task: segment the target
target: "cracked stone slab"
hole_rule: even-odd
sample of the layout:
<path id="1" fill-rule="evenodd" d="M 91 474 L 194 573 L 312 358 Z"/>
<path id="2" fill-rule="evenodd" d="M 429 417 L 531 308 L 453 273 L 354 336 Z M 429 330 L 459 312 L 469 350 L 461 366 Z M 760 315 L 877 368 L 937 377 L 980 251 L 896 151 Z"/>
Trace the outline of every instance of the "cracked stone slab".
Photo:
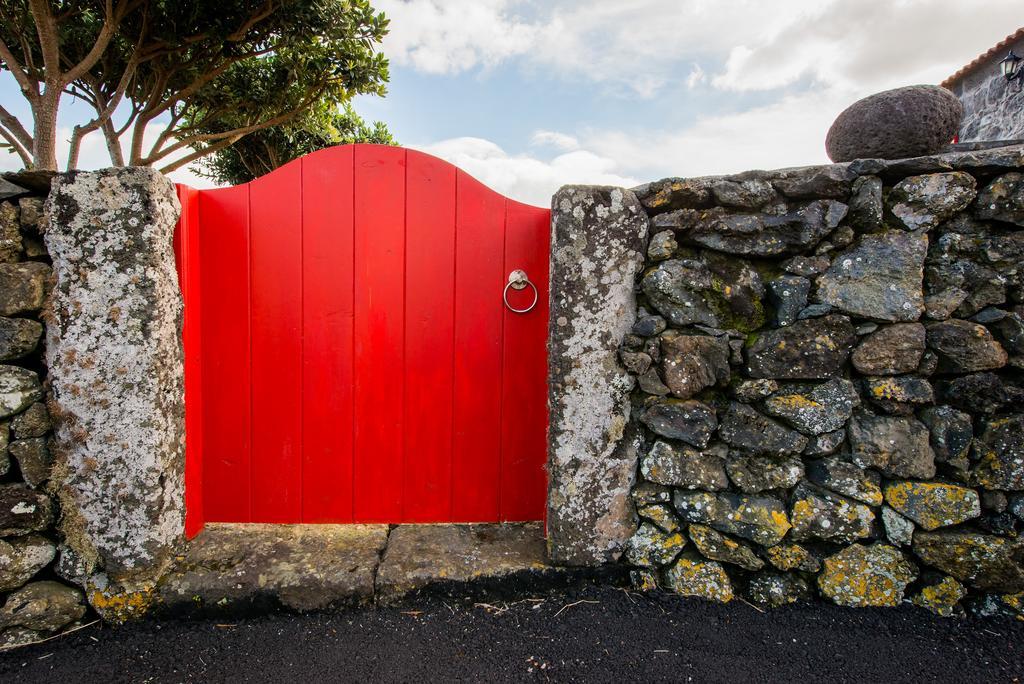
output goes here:
<path id="1" fill-rule="evenodd" d="M 384 601 L 394 600 L 415 590 L 440 582 L 465 582 L 488 578 L 498 578 L 525 571 L 550 571 L 546 558 L 543 522 L 531 523 L 424 525 L 401 525 L 393 529 L 377 574 L 376 589 L 378 599 Z"/>
<path id="2" fill-rule="evenodd" d="M 388 525 L 348 525 L 306 524 L 298 525 L 210 523 L 187 547 L 158 585 L 159 600 L 170 608 L 198 605 L 237 609 L 269 599 L 293 610 L 308 611 L 373 600 L 374 580 L 381 553 L 388 541 Z"/>

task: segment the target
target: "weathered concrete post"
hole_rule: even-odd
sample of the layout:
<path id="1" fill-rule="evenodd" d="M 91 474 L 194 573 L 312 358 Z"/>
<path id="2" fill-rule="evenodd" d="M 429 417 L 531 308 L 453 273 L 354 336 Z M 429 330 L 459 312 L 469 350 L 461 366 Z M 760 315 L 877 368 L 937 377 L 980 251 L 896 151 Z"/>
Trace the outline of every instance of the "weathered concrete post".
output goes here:
<path id="1" fill-rule="evenodd" d="M 632 191 L 613 187 L 570 186 L 560 189 L 553 198 L 550 291 L 549 373 L 549 443 L 548 548 L 550 560 L 558 564 L 590 566 L 617 560 L 637 524 L 629 497 L 637 465 L 639 436 L 635 427 L 630 427 L 630 394 L 634 381 L 619 362 L 617 351 L 636 318 L 635 281 L 642 264 L 649 220 Z"/>
<path id="2" fill-rule="evenodd" d="M 51 221 L 45 237 L 56 281 L 50 304 L 46 353 L 57 444 L 54 484 L 62 511 L 61 530 L 66 539 L 58 570 L 84 585 L 89 602 L 105 617 L 117 620 L 146 608 L 154 579 L 164 571 L 183 538 L 184 417 L 183 356 L 180 334 L 182 307 L 175 269 L 172 237 L 180 208 L 172 184 L 161 174 L 143 167 L 68 174 L 55 178 L 48 202 Z"/>

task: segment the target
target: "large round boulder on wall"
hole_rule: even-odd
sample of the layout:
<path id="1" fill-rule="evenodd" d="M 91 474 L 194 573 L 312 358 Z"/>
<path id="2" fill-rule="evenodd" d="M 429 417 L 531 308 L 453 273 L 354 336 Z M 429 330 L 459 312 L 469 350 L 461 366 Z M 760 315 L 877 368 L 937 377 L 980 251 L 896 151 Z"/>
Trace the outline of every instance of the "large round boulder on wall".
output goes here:
<path id="1" fill-rule="evenodd" d="M 860 159 L 898 159 L 932 154 L 938 152 L 952 141 L 963 116 L 963 105 L 950 91 L 935 85 L 914 85 L 881 92 L 859 100 L 842 112 L 829 129 L 826 139 L 826 151 L 831 160 L 838 163 Z"/>

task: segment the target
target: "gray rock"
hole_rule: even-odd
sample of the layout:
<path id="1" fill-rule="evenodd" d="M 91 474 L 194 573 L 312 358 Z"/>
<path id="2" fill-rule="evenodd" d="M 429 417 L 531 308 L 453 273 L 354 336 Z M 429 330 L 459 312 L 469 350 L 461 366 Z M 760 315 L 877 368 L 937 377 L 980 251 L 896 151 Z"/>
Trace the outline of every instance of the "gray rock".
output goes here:
<path id="1" fill-rule="evenodd" d="M 27 484 L 34 488 L 39 488 L 44 482 L 50 478 L 53 465 L 53 458 L 48 448 L 46 439 L 41 437 L 13 440 L 8 447 L 9 454 L 18 462 L 20 473 Z"/>
<path id="2" fill-rule="evenodd" d="M 852 353 L 851 360 L 855 368 L 861 373 L 867 375 L 895 375 L 912 372 L 919 366 L 926 344 L 926 334 L 924 326 L 917 322 L 888 325 L 864 337 Z"/>
<path id="3" fill-rule="evenodd" d="M 656 233 L 651 239 L 647 251 L 648 258 L 654 261 L 659 261 L 671 258 L 678 246 L 676 239 L 672 231 L 668 230 Z"/>
<path id="4" fill-rule="evenodd" d="M 38 322 L 23 318 L 0 317 L 0 361 L 6 361 L 21 358 L 33 352 L 37 347 L 43 332 L 43 326 Z"/>
<path id="5" fill-rule="evenodd" d="M 732 395 L 739 401 L 746 403 L 751 403 L 765 398 L 778 391 L 779 385 L 775 380 L 769 379 L 758 379 L 756 380 L 746 380 L 736 383 L 732 388 Z"/>
<path id="6" fill-rule="evenodd" d="M 0 649 L 5 650 L 35 644 L 47 636 L 43 633 L 21 627 L 15 627 L 0 631 Z"/>
<path id="7" fill-rule="evenodd" d="M 655 442 L 641 461 L 641 474 L 648 481 L 668 486 L 709 491 L 717 491 L 728 488 L 728 480 L 724 467 L 724 457 L 713 450 L 700 451 L 685 445 L 675 446 L 660 440 Z"/>
<path id="8" fill-rule="evenodd" d="M 929 324 L 927 328 L 927 346 L 935 351 L 939 357 L 938 371 L 942 373 L 968 373 L 999 368 L 1005 365 L 1008 359 L 1007 353 L 984 326 L 964 320 L 952 319 L 945 321 Z"/>
<path id="9" fill-rule="evenodd" d="M 5 592 L 12 591 L 22 586 L 53 560 L 56 550 L 52 542 L 39 535 L 28 535 L 0 541 L 0 591 Z"/>
<path id="10" fill-rule="evenodd" d="M 971 481 L 988 489 L 1017 491 L 1024 490 L 1024 412 L 988 420 L 983 430 L 974 443 L 973 448 L 976 464 L 971 473 Z"/>
<path id="11" fill-rule="evenodd" d="M 632 333 L 646 337 L 657 335 L 666 329 L 667 323 L 663 317 L 656 315 L 647 314 L 639 316 L 633 326 Z"/>
<path id="12" fill-rule="evenodd" d="M 623 366 L 630 372 L 639 375 L 645 374 L 651 366 L 652 360 L 648 354 L 641 352 L 620 351 L 619 356 Z"/>
<path id="13" fill-rule="evenodd" d="M 17 206 L 6 202 L 0 202 L 0 262 L 7 263 L 12 263 L 19 260 L 23 250 L 22 238 Z"/>
<path id="14" fill-rule="evenodd" d="M 996 374 L 989 372 L 983 372 L 957 377 L 938 384 L 939 395 L 949 404 L 966 411 L 989 414 L 998 412 L 1007 406 L 1012 406 L 1024 400 L 1024 388 L 1006 383 Z"/>
<path id="15" fill-rule="evenodd" d="M 22 439 L 45 436 L 50 430 L 52 426 L 48 410 L 44 403 L 37 402 L 13 418 L 10 423 L 15 439 Z"/>
<path id="16" fill-rule="evenodd" d="M 729 359 L 729 346 L 726 338 L 700 335 L 688 335 L 672 331 L 661 335 L 662 370 L 665 382 L 675 396 L 684 399 L 692 397 L 705 388 L 727 384 L 730 376 Z"/>
<path id="17" fill-rule="evenodd" d="M 780 216 L 765 214 L 736 214 L 722 208 L 715 208 L 701 213 L 696 225 L 679 236 L 685 244 L 701 246 L 732 255 L 759 257 L 773 257 L 794 254 L 813 247 L 835 229 L 846 214 L 847 205 L 831 200 L 816 200 L 799 209 Z"/>
<path id="18" fill-rule="evenodd" d="M 778 569 L 786 571 L 797 570 L 804 572 L 815 573 L 820 570 L 820 559 L 816 553 L 804 546 L 793 543 L 784 543 L 765 549 L 765 554 L 772 565 Z"/>
<path id="19" fill-rule="evenodd" d="M 795 321 L 799 313 L 807 304 L 807 300 L 810 290 L 810 280 L 797 276 L 782 276 L 768 283 L 768 299 L 776 311 L 776 324 L 780 326 L 787 326 Z"/>
<path id="20" fill-rule="evenodd" d="M 810 199 L 827 198 L 844 200 L 849 196 L 852 185 L 858 174 L 847 165 L 838 164 L 797 167 L 776 171 L 772 183 L 777 190 L 792 199 Z"/>
<path id="21" fill-rule="evenodd" d="M 731 446 L 753 453 L 781 454 L 801 452 L 806 445 L 806 437 L 785 427 L 760 413 L 748 405 L 736 402 L 732 402 L 722 420 L 719 429 L 719 437 Z"/>
<path id="22" fill-rule="evenodd" d="M 50 498 L 44 494 L 36 492 L 22 484 L 0 485 L 0 536 L 22 535 L 46 529 L 53 520 L 53 506 Z"/>
<path id="23" fill-rule="evenodd" d="M 935 293 L 926 295 L 924 300 L 925 314 L 928 318 L 935 320 L 946 320 L 968 299 L 969 293 L 957 287 L 950 287 Z"/>
<path id="24" fill-rule="evenodd" d="M 901 220 L 908 229 L 915 231 L 928 231 L 968 207 L 976 195 L 976 180 L 969 174 L 957 171 L 908 177 L 895 185 L 889 197 L 894 215 Z"/>
<path id="25" fill-rule="evenodd" d="M 730 455 L 726 465 L 726 471 L 730 479 L 737 489 L 748 494 L 777 489 L 787 489 L 795 485 L 804 476 L 804 467 L 800 459 L 794 456 L 786 457 L 771 457 L 736 453 Z"/>
<path id="26" fill-rule="evenodd" d="M 810 600 L 813 595 L 811 589 L 806 580 L 794 573 L 765 572 L 752 577 L 747 585 L 745 594 L 749 601 L 760 606 L 775 608 L 801 601 Z"/>
<path id="27" fill-rule="evenodd" d="M 690 524 L 688 531 L 689 537 L 702 556 L 707 559 L 736 565 L 750 571 L 756 571 L 764 567 L 764 562 L 757 556 L 749 545 L 741 541 L 734 540 L 708 526 L 699 524 Z"/>
<path id="28" fill-rule="evenodd" d="M 917 368 L 917 374 L 924 377 L 928 377 L 936 373 L 938 366 L 938 356 L 932 351 L 926 349 Z"/>
<path id="29" fill-rule="evenodd" d="M 789 273 L 799 276 L 806 277 L 810 277 L 818 275 L 826 270 L 829 266 L 831 262 L 827 256 L 806 256 L 798 255 L 787 260 L 782 263 L 783 269 Z"/>
<path id="30" fill-rule="evenodd" d="M 686 540 L 681 533 L 666 533 L 650 523 L 642 523 L 631 538 L 626 543 L 622 558 L 629 564 L 642 567 L 656 567 L 670 564 L 684 548 Z"/>
<path id="31" fill-rule="evenodd" d="M 879 506 L 883 500 L 880 476 L 876 472 L 864 469 L 854 464 L 835 458 L 827 458 L 809 462 L 806 469 L 808 481 L 871 506 Z"/>
<path id="32" fill-rule="evenodd" d="M 881 92 L 859 100 L 842 112 L 831 126 L 826 137 L 826 150 L 832 162 L 843 162 L 858 159 L 899 159 L 933 154 L 942 150 L 955 135 L 963 115 L 963 105 L 949 90 L 932 85 L 916 85 Z"/>
<path id="33" fill-rule="evenodd" d="M 20 223 L 23 230 L 29 233 L 39 235 L 45 234 L 49 222 L 49 218 L 45 208 L 45 200 L 41 197 L 21 197 L 18 202 L 20 218 Z"/>
<path id="34" fill-rule="evenodd" d="M 852 325 L 846 316 L 829 315 L 822 318 L 799 321 L 786 328 L 765 331 L 747 349 L 748 372 L 751 377 L 799 380 L 827 379 L 837 374 L 845 361 L 856 339 Z"/>
<path id="35" fill-rule="evenodd" d="M 914 534 L 913 551 L 923 562 L 948 574 L 976 589 L 1006 592 L 1016 592 L 1024 590 L 1024 540 L 1010 539 L 968 531 L 919 531 Z"/>
<path id="36" fill-rule="evenodd" d="M 973 426 L 971 416 L 948 406 L 939 406 L 923 409 L 919 415 L 921 421 L 928 427 L 930 434 L 930 442 L 935 454 L 936 461 L 951 464 L 964 471 L 968 468 L 968 457 L 973 439 Z"/>
<path id="37" fill-rule="evenodd" d="M 914 531 L 915 527 L 913 522 L 904 517 L 888 506 L 882 506 L 881 511 L 881 516 L 886 537 L 890 542 L 898 546 L 908 546 L 912 545 Z"/>
<path id="38" fill-rule="evenodd" d="M 36 373 L 27 369 L 16 366 L 6 365 L 0 365 L 0 419 L 18 413 L 43 398 L 43 390 Z"/>
<path id="39" fill-rule="evenodd" d="M 81 590 L 52 581 L 41 581 L 32 583 L 9 595 L 0 613 L 0 628 L 20 627 L 41 632 L 53 632 L 83 617 L 86 609 Z"/>
<path id="40" fill-rule="evenodd" d="M 834 378 L 820 385 L 789 385 L 784 387 L 765 401 L 765 411 L 771 415 L 780 418 L 793 427 L 807 435 L 817 435 L 841 429 L 852 414 L 853 408 L 860 403 L 854 383 L 842 378 Z"/>
<path id="41" fill-rule="evenodd" d="M 851 543 L 858 539 L 870 537 L 873 531 L 874 514 L 868 506 L 802 482 L 794 490 L 791 498 L 790 517 L 792 525 L 791 538 L 797 541 L 816 539 L 846 544 Z"/>
<path id="42" fill-rule="evenodd" d="M 690 259 L 672 259 L 662 262 L 643 276 L 641 286 L 651 305 L 673 325 L 681 327 L 693 324 L 701 324 L 717 328 L 734 328 L 744 331 L 756 329 L 763 323 L 764 315 L 760 300 L 764 293 L 764 288 L 756 271 L 740 260 L 729 263 L 723 260 L 709 262 Z"/>
<path id="43" fill-rule="evenodd" d="M 811 318 L 816 318 L 824 316 L 828 314 L 832 311 L 832 307 L 827 304 L 812 304 L 803 308 L 797 315 L 797 320 L 803 320 Z"/>
<path id="44" fill-rule="evenodd" d="M 711 206 L 712 202 L 711 191 L 711 185 L 714 179 L 708 178 L 669 178 L 646 184 L 632 189 L 644 209 L 653 215 L 680 209 L 698 209 Z"/>
<path id="45" fill-rule="evenodd" d="M 870 546 L 854 544 L 825 559 L 823 569 L 818 578 L 818 585 L 821 593 L 839 605 L 854 607 L 894 607 L 900 604 L 907 586 L 917 578 L 917 570 L 897 548 L 883 543 L 877 543 Z"/>
<path id="46" fill-rule="evenodd" d="M 548 548 L 552 564 L 599 565 L 617 559 L 636 526 L 629 493 L 636 476 L 640 435 L 630 419 L 633 381 L 615 356 L 635 320 L 635 279 L 643 266 L 648 220 L 635 194 L 618 188 L 571 186 L 560 189 L 553 198 L 550 291 L 560 293 L 551 300 L 549 347 L 548 518 Z"/>
<path id="47" fill-rule="evenodd" d="M 883 219 L 882 180 L 875 176 L 863 176 L 854 181 L 849 204 L 848 220 L 851 225 L 863 232 L 871 232 L 882 226 Z"/>
<path id="48" fill-rule="evenodd" d="M 1016 355 L 1024 355 L 1024 316 L 1016 312 L 1012 312 L 998 320 L 991 323 L 987 326 L 1008 353 Z"/>
<path id="49" fill-rule="evenodd" d="M 54 467 L 62 475 L 51 483 L 61 507 L 61 531 L 80 554 L 99 557 L 113 586 L 129 577 L 134 584 L 160 574 L 173 559 L 184 539 L 184 397 L 181 335 L 182 310 L 172 240 L 180 208 L 172 182 L 152 168 L 128 167 L 56 176 L 48 202 L 51 222 L 45 237 L 56 279 L 46 329 L 46 361 L 54 411 L 58 461 Z"/>
<path id="50" fill-rule="evenodd" d="M 730 493 L 720 493 L 717 497 L 709 525 L 720 531 L 738 536 L 764 546 L 773 546 L 782 540 L 791 527 L 783 502 L 773 496 L 757 495 L 741 495 Z"/>
<path id="51" fill-rule="evenodd" d="M 30 191 L 22 187 L 11 182 L 4 178 L 0 178 L 0 201 L 5 200 L 13 199 L 25 194 L 29 194 Z"/>
<path id="52" fill-rule="evenodd" d="M 760 179 L 738 180 L 723 179 L 714 180 L 711 185 L 711 192 L 717 204 L 738 209 L 755 210 L 759 209 L 770 203 L 778 201 L 778 197 L 773 187 L 769 182 Z"/>
<path id="53" fill-rule="evenodd" d="M 912 376 L 866 378 L 862 381 L 865 394 L 873 405 L 888 413 L 906 415 L 912 414 L 915 409 L 934 403 L 934 392 L 932 386 L 926 379 Z"/>
<path id="54" fill-rule="evenodd" d="M 981 490 L 980 497 L 981 508 L 986 511 L 990 511 L 998 513 L 1002 513 L 1006 512 L 1009 506 L 1009 499 L 1005 493 L 997 491 Z"/>
<path id="55" fill-rule="evenodd" d="M 640 417 L 640 421 L 659 436 L 680 440 L 698 448 L 705 448 L 712 434 L 718 426 L 714 409 L 696 400 L 664 400 L 648 407 Z"/>
<path id="56" fill-rule="evenodd" d="M 668 395 L 670 390 L 662 381 L 655 368 L 650 368 L 637 378 L 638 385 L 643 392 L 659 397 Z"/>
<path id="57" fill-rule="evenodd" d="M 887 321 L 915 321 L 924 311 L 922 287 L 924 262 L 928 247 L 927 236 L 899 231 L 888 231 L 883 233 L 864 235 L 854 247 L 836 257 L 831 267 L 818 280 L 817 300 L 841 311 L 863 317 Z"/>
<path id="58" fill-rule="evenodd" d="M 718 501 L 715 494 L 697 491 L 677 490 L 673 494 L 673 505 L 681 520 L 690 523 L 701 523 L 710 524 L 718 514 Z"/>
<path id="59" fill-rule="evenodd" d="M 14 316 L 27 313 L 35 313 L 40 311 L 45 300 L 51 269 L 48 265 L 38 262 L 25 262 L 23 263 L 0 263 L 0 316 Z"/>
<path id="60" fill-rule="evenodd" d="M 1015 171 L 997 177 L 990 182 L 978 195 L 973 215 L 980 219 L 995 220 L 1024 226 L 1024 174 Z"/>
<path id="61" fill-rule="evenodd" d="M 803 453 L 808 456 L 822 456 L 831 454 L 837 451 L 846 439 L 846 429 L 839 430 L 809 437 L 808 444 Z"/>
<path id="62" fill-rule="evenodd" d="M 872 467 L 891 477 L 931 479 L 935 474 L 934 453 L 930 446 L 928 429 L 913 417 L 878 416 L 865 412 L 853 414 L 848 427 L 852 461 L 862 467 Z"/>

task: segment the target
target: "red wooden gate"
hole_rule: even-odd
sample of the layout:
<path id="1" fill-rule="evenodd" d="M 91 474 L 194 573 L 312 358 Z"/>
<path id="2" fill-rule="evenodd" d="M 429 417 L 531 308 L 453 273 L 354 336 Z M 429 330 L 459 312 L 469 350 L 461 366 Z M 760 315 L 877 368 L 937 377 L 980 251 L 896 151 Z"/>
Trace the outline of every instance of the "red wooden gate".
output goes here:
<path id="1" fill-rule="evenodd" d="M 543 519 L 545 502 L 546 362 L 549 210 L 510 201 L 444 161 L 416 151 L 384 146 L 358 145 L 332 148 L 306 156 L 246 185 L 201 191 L 179 186 L 183 209 L 177 242 L 185 304 L 187 460 L 186 473 L 187 529 L 194 535 L 205 522 L 481 522 Z M 535 309 L 516 314 L 503 304 L 503 287 L 511 307 L 524 308 L 533 300 L 533 289 L 505 288 L 513 270 L 523 270 L 540 293 Z"/>

